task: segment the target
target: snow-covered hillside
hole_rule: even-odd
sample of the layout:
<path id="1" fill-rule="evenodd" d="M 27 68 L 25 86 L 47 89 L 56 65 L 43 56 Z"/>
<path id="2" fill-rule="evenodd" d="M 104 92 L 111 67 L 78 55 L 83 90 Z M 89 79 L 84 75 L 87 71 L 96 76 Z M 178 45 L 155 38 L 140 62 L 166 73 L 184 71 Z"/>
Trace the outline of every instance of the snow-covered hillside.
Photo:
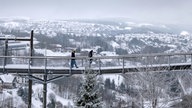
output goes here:
<path id="1" fill-rule="evenodd" d="M 94 56 L 110 56 L 127 54 L 138 53 L 160 53 L 183 52 L 191 52 L 192 48 L 191 41 L 192 43 L 192 35 L 190 30 L 185 28 L 178 28 L 171 25 L 153 24 L 144 22 L 120 21 L 121 22 L 103 21 L 61 20 L 57 21 L 55 20 L 49 21 L 22 19 L 0 19 L 0 36 L 4 37 L 9 36 L 13 37 L 17 36 L 22 37 L 30 36 L 30 31 L 34 29 L 35 49 L 35 54 L 39 54 L 41 56 L 71 56 L 70 50 L 77 49 L 77 55 L 87 55 L 87 52 L 93 49 L 95 53 Z M 155 99 L 151 98 L 156 98 L 159 103 L 159 106 L 164 104 L 165 99 L 171 100 L 184 94 L 188 95 L 191 90 L 190 85 L 190 71 L 189 73 L 169 74 L 164 73 L 150 74 L 151 73 L 143 74 L 135 74 L 133 73 L 129 75 L 101 75 L 102 79 L 103 89 L 102 91 L 104 100 L 104 104 L 106 108 L 119 105 L 130 106 L 134 103 L 141 107 L 141 102 L 146 108 L 151 106 Z M 57 85 L 51 84 L 48 87 L 47 96 L 48 104 L 51 102 L 49 98 L 54 98 L 57 103 L 64 106 L 74 106 L 73 100 L 73 96 L 76 96 L 80 82 L 78 78 L 82 76 L 75 76 L 75 78 L 67 79 L 60 79 L 63 81 L 53 82 L 58 84 Z M 32 98 L 34 108 L 42 108 L 42 92 L 43 94 L 42 84 L 34 84 Z M 4 90 L 2 94 L 2 99 L 14 97 L 14 101 L 19 100 L 14 106 L 19 107 L 24 104 L 22 97 L 17 94 L 18 89 Z M 29 50 L 29 44 L 16 42 L 19 45 L 27 48 L 23 51 Z M 13 55 L 19 55 L 20 53 L 24 54 L 30 52 L 23 52 L 13 51 Z M 1 50 L 4 48 L 4 42 L 0 40 Z M 11 49 L 14 43 L 10 41 L 9 48 Z M 153 86 L 156 91 L 150 91 Z M 104 62 L 113 62 L 111 61 L 101 61 Z M 1 51 L 0 54 L 4 55 Z M 156 77 L 161 76 L 163 77 Z"/>
<path id="2" fill-rule="evenodd" d="M 0 19 L 0 27 L 2 31 L 9 29 L 18 30 L 21 32 L 29 32 L 34 29 L 35 33 L 45 34 L 48 36 L 56 36 L 60 33 L 65 34 L 69 34 L 79 36 L 106 36 L 118 34 L 127 33 L 151 33 L 149 32 L 158 33 L 177 33 L 181 32 L 181 30 L 178 25 L 178 27 L 177 31 L 176 29 L 169 25 L 155 24 L 139 22 L 124 21 L 124 22 L 120 20 L 118 21 L 112 21 L 106 20 L 100 21 L 94 20 L 90 21 L 72 20 L 39 20 L 19 19 L 10 19 L 8 20 L 4 19 Z"/>
<path id="3" fill-rule="evenodd" d="M 16 36 L 25 35 L 23 36 L 29 35 L 30 31 L 34 29 L 35 37 L 40 43 L 42 47 L 46 41 L 47 47 L 51 43 L 60 44 L 62 48 L 74 46 L 72 47 L 77 48 L 97 48 L 96 51 L 99 47 L 103 51 L 112 51 L 118 54 L 143 53 L 148 53 L 155 52 L 153 53 L 166 52 L 186 52 L 192 50 L 191 44 L 190 44 L 192 40 L 190 31 L 184 29 L 186 28 L 181 29 L 178 24 L 178 29 L 174 26 L 158 24 L 145 23 L 141 22 L 142 23 L 127 21 L 113 21 L 115 22 L 109 21 L 98 21 L 92 20 L 94 21 L 62 20 L 57 21 L 55 20 L 49 21 L 43 20 L 45 21 L 37 20 L 28 20 L 24 19 L 18 20 L 11 19 L 7 20 L 3 19 L 0 19 L 0 35 L 3 36 L 10 35 Z"/>
<path id="4" fill-rule="evenodd" d="M 23 106 L 27 107 L 27 106 L 21 96 L 18 96 L 18 92 L 19 88 L 15 88 L 17 89 L 4 89 L 3 92 L 2 92 L 0 97 L 2 101 L 9 100 L 7 99 L 11 99 L 13 100 L 12 102 L 13 106 L 17 108 L 21 108 Z M 33 90 L 32 99 L 32 108 L 42 108 L 43 102 L 42 104 L 43 89 L 43 85 L 41 84 L 36 84 L 32 86 Z M 47 103 L 50 103 L 51 99 L 51 98 L 55 97 L 55 101 L 60 103 L 63 105 L 61 106 L 66 106 L 70 105 L 73 106 L 73 101 L 68 99 L 64 99 L 64 98 L 56 94 L 55 95 L 55 91 L 53 91 L 53 86 L 52 88 L 51 84 L 48 84 L 47 89 Z M 1 103 L 1 106 L 6 106 L 10 104 L 11 103 L 4 102 L 6 103 Z M 26 87 L 22 87 L 23 89 Z"/>

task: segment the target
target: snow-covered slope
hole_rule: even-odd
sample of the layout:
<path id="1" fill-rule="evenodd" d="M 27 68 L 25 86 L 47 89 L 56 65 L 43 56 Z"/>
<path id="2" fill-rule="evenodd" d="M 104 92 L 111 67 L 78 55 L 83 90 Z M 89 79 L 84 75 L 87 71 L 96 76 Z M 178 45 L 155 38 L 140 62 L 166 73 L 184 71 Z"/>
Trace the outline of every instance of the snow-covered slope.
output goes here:
<path id="1" fill-rule="evenodd" d="M 26 106 L 27 108 L 27 106 L 23 100 L 19 95 L 18 97 L 18 89 L 4 89 L 2 94 L 0 95 L 1 97 L 1 99 L 6 100 L 11 99 L 13 100 L 12 103 L 14 107 L 18 108 L 22 106 Z M 43 85 L 41 84 L 36 84 L 32 86 L 33 90 L 32 99 L 32 108 L 42 108 L 43 103 L 41 102 L 43 101 L 39 99 L 43 96 Z M 54 92 L 52 86 L 51 88 L 51 84 L 48 84 L 47 89 L 47 103 L 49 104 L 51 100 L 50 99 L 50 95 L 55 96 L 55 101 L 60 103 L 64 106 L 72 105 L 73 107 L 73 101 L 68 99 L 65 99 L 58 95 Z M 4 105 L 2 102 L 1 106 L 11 105 L 9 104 L 11 103 L 6 103 L 5 101 Z"/>
<path id="2" fill-rule="evenodd" d="M 31 105 L 35 108 L 42 108 L 40 107 L 44 104 L 40 101 L 39 96 L 40 94 L 42 97 L 43 93 L 43 85 L 41 84 L 36 84 L 32 86 L 33 90 L 32 99 L 33 105 Z M 54 93 L 56 92 L 53 91 L 53 87 L 52 89 L 51 84 L 48 84 L 47 89 L 47 103 L 50 103 L 51 101 L 49 95 L 50 97 L 50 93 L 51 94 L 55 96 L 55 101 L 58 102 L 62 103 L 63 106 L 67 106 L 70 105 L 68 104 L 73 105 L 73 101 L 71 100 L 65 99 L 60 96 Z"/>
<path id="3" fill-rule="evenodd" d="M 191 35 L 189 30 L 181 29 L 178 25 L 178 29 L 173 28 L 173 26 L 167 25 L 157 24 L 133 22 L 129 21 L 120 22 L 116 21 L 115 22 L 109 21 L 83 21 L 61 20 L 57 21 L 55 20 L 49 21 L 43 20 L 45 21 L 37 20 L 24 20 L 26 19 L 18 20 L 10 20 L 0 19 L 0 29 L 1 27 L 0 34 L 2 35 L 13 34 L 19 36 L 18 32 L 23 33 L 27 33 L 29 34 L 31 30 L 35 30 L 35 35 L 37 39 L 40 43 L 44 43 L 38 38 L 44 38 L 42 36 L 50 37 L 50 41 L 55 41 L 54 43 L 60 44 L 64 47 L 68 45 L 71 46 L 83 48 L 90 45 L 90 48 L 99 47 L 105 50 L 116 51 L 117 54 L 137 53 L 165 52 L 186 52 L 191 50 L 192 48 L 190 44 L 192 40 L 191 39 Z M 120 51 L 116 49 L 123 49 Z M 154 51 L 149 51 L 149 49 L 152 50 Z M 64 37 L 67 35 L 68 37 Z M 107 45 L 106 47 L 105 42 Z M 48 40 L 43 40 L 46 41 Z"/>

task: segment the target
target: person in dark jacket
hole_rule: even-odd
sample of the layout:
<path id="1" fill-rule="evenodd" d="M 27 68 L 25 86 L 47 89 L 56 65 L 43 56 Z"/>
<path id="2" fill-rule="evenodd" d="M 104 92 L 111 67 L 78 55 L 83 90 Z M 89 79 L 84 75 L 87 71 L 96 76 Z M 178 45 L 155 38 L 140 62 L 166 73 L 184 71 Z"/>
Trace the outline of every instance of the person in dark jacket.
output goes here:
<path id="1" fill-rule="evenodd" d="M 73 58 L 71 60 L 71 68 L 75 67 L 74 66 L 74 64 L 77 69 L 78 67 L 76 63 L 76 60 Z M 73 50 L 71 54 L 71 57 L 76 57 L 75 56 L 75 50 Z"/>
<path id="2" fill-rule="evenodd" d="M 88 57 L 91 57 L 89 58 L 93 57 L 93 50 L 91 50 L 88 55 Z M 89 65 L 93 64 L 92 63 L 92 60 L 94 59 L 89 59 Z"/>

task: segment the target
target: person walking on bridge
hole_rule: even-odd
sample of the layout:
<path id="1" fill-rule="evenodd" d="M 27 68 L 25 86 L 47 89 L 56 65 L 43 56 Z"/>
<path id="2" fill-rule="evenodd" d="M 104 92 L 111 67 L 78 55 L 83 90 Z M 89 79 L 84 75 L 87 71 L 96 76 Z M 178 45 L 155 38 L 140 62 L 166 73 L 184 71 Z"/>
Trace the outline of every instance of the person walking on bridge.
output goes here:
<path id="1" fill-rule="evenodd" d="M 91 50 L 88 55 L 89 58 L 93 57 L 93 50 Z M 89 68 L 91 66 L 93 59 L 89 59 Z"/>
<path id="2" fill-rule="evenodd" d="M 77 66 L 75 58 L 72 58 L 75 57 L 75 50 L 72 50 L 71 57 L 72 57 L 71 61 L 71 68 L 75 67 L 74 66 L 74 64 L 77 69 L 79 67 Z"/>

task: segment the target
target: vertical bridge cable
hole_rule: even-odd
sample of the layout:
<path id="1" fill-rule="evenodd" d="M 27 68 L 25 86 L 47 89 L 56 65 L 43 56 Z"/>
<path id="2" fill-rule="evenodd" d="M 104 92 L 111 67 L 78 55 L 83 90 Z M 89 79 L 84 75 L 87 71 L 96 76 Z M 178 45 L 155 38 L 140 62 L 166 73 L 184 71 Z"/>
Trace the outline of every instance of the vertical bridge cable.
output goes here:
<path id="1" fill-rule="evenodd" d="M 148 56 L 146 56 L 145 62 L 146 66 L 146 70 L 144 71 L 148 72 L 149 68 L 148 70 Z"/>
<path id="2" fill-rule="evenodd" d="M 192 69 L 192 53 L 191 55 L 191 71 Z"/>
<path id="3" fill-rule="evenodd" d="M 81 62 L 82 68 L 84 64 L 84 61 L 82 57 Z"/>
<path id="4" fill-rule="evenodd" d="M 171 70 L 170 65 L 170 55 L 168 55 L 168 63 L 169 67 L 168 65 L 168 71 L 170 71 Z"/>
<path id="5" fill-rule="evenodd" d="M 5 50 L 4 54 L 5 58 L 4 56 L 4 61 L 3 64 L 4 62 L 3 67 L 3 72 L 5 72 L 5 67 L 7 63 L 8 50 L 8 40 L 6 38 L 5 43 Z"/>
<path id="6" fill-rule="evenodd" d="M 123 75 L 125 73 L 124 66 L 125 64 L 124 57 L 122 57 L 123 62 L 122 65 L 123 65 L 122 70 Z"/>
<path id="7" fill-rule="evenodd" d="M 33 58 L 29 57 L 31 58 L 28 58 L 28 75 L 29 77 L 31 72 L 30 71 L 31 59 Z M 27 59 L 27 58 L 26 57 L 26 59 Z"/>
<path id="8" fill-rule="evenodd" d="M 99 74 L 101 74 L 101 61 L 99 57 Z"/>
<path id="9" fill-rule="evenodd" d="M 69 64 L 69 73 L 71 76 L 72 72 L 71 61 L 71 56 L 69 60 L 68 58 Z"/>
<path id="10" fill-rule="evenodd" d="M 47 55 L 44 59 L 44 66 L 45 64 L 44 69 L 44 73 L 47 74 Z"/>
<path id="11" fill-rule="evenodd" d="M 6 57 L 4 55 L 3 60 L 4 58 L 3 63 L 3 74 L 5 71 L 5 59 Z"/>
<path id="12" fill-rule="evenodd" d="M 184 55 L 184 60 L 186 64 L 187 61 L 187 57 L 186 56 L 188 55 Z"/>

